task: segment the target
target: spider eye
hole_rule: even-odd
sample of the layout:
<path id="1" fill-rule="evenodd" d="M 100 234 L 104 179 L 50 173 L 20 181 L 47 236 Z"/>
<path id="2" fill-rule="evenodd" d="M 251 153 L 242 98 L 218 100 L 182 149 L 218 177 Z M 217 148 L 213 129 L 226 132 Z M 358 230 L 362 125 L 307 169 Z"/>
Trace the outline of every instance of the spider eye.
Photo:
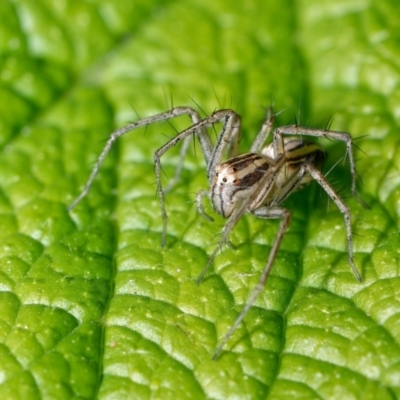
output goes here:
<path id="1" fill-rule="evenodd" d="M 227 182 L 227 179 L 225 178 L 223 178 L 223 182 Z"/>

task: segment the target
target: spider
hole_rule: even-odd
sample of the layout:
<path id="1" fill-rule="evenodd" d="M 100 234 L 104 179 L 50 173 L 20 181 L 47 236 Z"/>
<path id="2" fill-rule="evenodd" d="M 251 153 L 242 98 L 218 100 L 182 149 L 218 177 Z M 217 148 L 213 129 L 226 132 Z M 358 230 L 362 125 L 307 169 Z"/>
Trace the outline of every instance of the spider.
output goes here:
<path id="1" fill-rule="evenodd" d="M 248 153 L 238 153 L 241 118 L 236 112 L 230 109 L 217 110 L 206 118 L 201 118 L 198 112 L 190 107 L 175 107 L 168 111 L 133 122 L 113 132 L 97 160 L 84 189 L 69 207 L 69 212 L 87 195 L 103 161 L 115 141 L 124 134 L 137 128 L 185 115 L 191 118 L 192 125 L 171 139 L 154 153 L 156 183 L 163 223 L 161 245 L 165 246 L 167 231 L 167 214 L 163 195 L 178 181 L 191 136 L 196 135 L 206 162 L 209 189 L 198 192 L 196 199 L 198 212 L 209 220 L 213 219 L 205 213 L 202 203 L 203 197 L 208 197 L 215 211 L 227 219 L 219 241 L 198 278 L 196 283 L 200 283 L 217 254 L 225 244 L 230 245 L 229 235 L 244 213 L 250 213 L 262 219 L 280 219 L 280 225 L 259 280 L 242 310 L 234 323 L 222 339 L 214 352 L 213 359 L 216 359 L 229 339 L 240 324 L 265 285 L 283 238 L 290 225 L 291 213 L 280 205 L 290 194 L 305 187 L 313 180 L 317 181 L 343 214 L 347 237 L 348 261 L 357 280 L 361 282 L 361 276 L 354 263 L 353 256 L 353 245 L 350 210 L 343 200 L 333 188 L 321 171 L 325 155 L 323 147 L 318 144 L 303 140 L 303 136 L 321 137 L 345 142 L 350 164 L 352 194 L 363 207 L 368 208 L 356 191 L 356 170 L 352 146 L 352 139 L 349 133 L 291 125 L 274 128 L 274 115 L 272 107 L 268 108 L 266 118 Z M 161 178 L 161 157 L 180 141 L 184 142 L 182 147 L 180 160 L 174 177 L 167 189 L 163 189 Z M 206 128 L 218 122 L 222 123 L 222 128 L 214 146 L 211 141 Z M 272 142 L 263 148 L 264 142 L 271 133 L 273 137 Z"/>

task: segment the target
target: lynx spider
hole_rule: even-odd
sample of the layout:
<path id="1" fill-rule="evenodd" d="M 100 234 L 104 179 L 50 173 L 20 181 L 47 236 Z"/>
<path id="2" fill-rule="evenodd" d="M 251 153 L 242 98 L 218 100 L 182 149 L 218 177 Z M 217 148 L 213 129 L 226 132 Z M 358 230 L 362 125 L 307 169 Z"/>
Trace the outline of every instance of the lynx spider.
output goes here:
<path id="1" fill-rule="evenodd" d="M 163 222 L 162 239 L 162 246 L 165 246 L 167 231 L 167 215 L 164 200 L 164 192 L 161 181 L 161 157 L 179 142 L 184 141 L 181 152 L 181 159 L 168 190 L 178 181 L 191 136 L 197 135 L 207 166 L 207 178 L 211 188 L 198 192 L 196 199 L 198 211 L 207 219 L 213 221 L 205 212 L 202 203 L 203 197 L 208 197 L 215 211 L 228 219 L 225 225 L 220 239 L 197 280 L 198 285 L 224 244 L 230 244 L 229 235 L 243 214 L 250 212 L 259 218 L 268 219 L 281 219 L 280 225 L 262 273 L 257 284 L 236 320 L 220 342 L 213 355 L 213 359 L 217 358 L 230 337 L 240 324 L 265 285 L 281 243 L 290 223 L 291 213 L 280 205 L 293 192 L 301 189 L 314 180 L 324 189 L 343 215 L 347 234 L 348 261 L 357 280 L 361 282 L 361 276 L 353 261 L 353 245 L 350 210 L 320 170 L 325 157 L 324 148 L 318 144 L 303 140 L 302 136 L 321 137 L 345 142 L 349 159 L 352 178 L 351 188 L 352 194 L 366 209 L 367 207 L 356 191 L 356 171 L 352 145 L 352 139 L 349 133 L 291 125 L 279 127 L 274 130 L 274 114 L 271 106 L 267 112 L 267 117 L 248 153 L 238 154 L 241 117 L 232 109 L 221 109 L 202 119 L 197 111 L 190 107 L 175 107 L 168 111 L 133 122 L 113 132 L 97 160 L 84 189 L 69 207 L 69 212 L 87 195 L 103 161 L 115 141 L 124 134 L 135 129 L 184 115 L 191 117 L 192 125 L 171 139 L 154 153 L 155 175 Z M 222 128 L 214 147 L 206 129 L 218 122 L 222 122 Z M 263 147 L 265 141 L 272 132 L 273 142 Z M 228 159 L 222 162 L 227 153 Z"/>

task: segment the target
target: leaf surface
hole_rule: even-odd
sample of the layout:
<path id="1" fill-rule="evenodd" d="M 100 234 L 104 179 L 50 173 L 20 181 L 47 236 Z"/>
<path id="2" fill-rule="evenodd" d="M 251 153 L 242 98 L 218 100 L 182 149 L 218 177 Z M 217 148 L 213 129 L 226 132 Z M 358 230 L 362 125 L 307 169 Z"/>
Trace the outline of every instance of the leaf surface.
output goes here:
<path id="1" fill-rule="evenodd" d="M 399 162 L 399 33 L 400 15 L 396 1 L 247 1 L 242 4 L 219 0 L 113 2 L 104 0 L 63 2 L 7 0 L 0 4 L 0 222 L 0 399 L 118 398 L 153 399 L 279 399 L 296 398 L 391 399 L 400 397 L 399 242 L 400 185 Z M 166 197 L 168 231 L 166 247 L 161 248 L 162 219 L 155 191 L 153 152 L 191 123 L 185 117 L 128 133 L 116 142 L 86 198 L 69 214 L 66 208 L 82 189 L 111 131 L 130 122 L 179 105 L 190 105 L 207 115 L 220 108 L 234 108 L 242 115 L 242 150 L 246 152 L 260 127 L 267 107 L 273 102 L 280 126 L 296 121 L 305 126 L 324 127 L 333 115 L 332 129 L 350 132 L 355 137 L 359 193 L 372 208 L 367 212 L 349 195 L 350 171 L 344 159 L 327 176 L 351 208 L 356 262 L 362 274 L 363 282 L 358 284 L 348 264 L 343 216 L 315 184 L 291 196 L 284 204 L 292 213 L 292 222 L 265 288 L 217 361 L 211 361 L 212 353 L 245 304 L 260 275 L 278 227 L 278 221 L 261 221 L 250 215 L 241 219 L 231 238 L 237 249 L 224 248 L 200 285 L 194 283 L 215 246 L 225 221 L 205 205 L 215 222 L 200 218 L 193 204 L 197 191 L 207 189 L 205 165 L 198 143 L 189 151 L 179 184 Z M 180 148 L 173 149 L 163 159 L 164 185 L 174 176 Z M 329 155 L 326 172 L 346 154 L 342 143 L 323 142 Z"/>

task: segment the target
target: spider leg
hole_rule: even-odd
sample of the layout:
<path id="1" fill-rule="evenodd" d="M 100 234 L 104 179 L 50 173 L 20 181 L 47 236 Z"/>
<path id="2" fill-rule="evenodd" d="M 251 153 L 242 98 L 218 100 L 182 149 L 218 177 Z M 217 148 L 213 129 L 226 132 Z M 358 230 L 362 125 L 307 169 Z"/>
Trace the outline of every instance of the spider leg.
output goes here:
<path id="1" fill-rule="evenodd" d="M 219 110 L 215 112 L 210 116 L 198 122 L 180 133 L 171 139 L 154 153 L 154 159 L 157 191 L 160 203 L 163 223 L 162 240 L 162 246 L 164 246 L 166 241 L 167 225 L 167 216 L 164 199 L 164 191 L 162 187 L 161 176 L 161 158 L 165 153 L 179 142 L 189 137 L 197 132 L 202 150 L 207 162 L 207 174 L 209 182 L 214 178 L 216 166 L 220 163 L 225 152 L 238 135 L 240 128 L 240 117 L 232 110 L 228 109 L 226 110 Z M 211 142 L 207 133 L 206 128 L 217 122 L 223 122 L 222 130 L 217 139 L 217 143 L 212 151 L 210 151 Z M 204 132 L 206 134 L 199 134 Z"/>
<path id="2" fill-rule="evenodd" d="M 221 238 L 202 271 L 196 281 L 198 285 L 203 278 L 206 272 L 211 265 L 216 255 L 229 240 L 229 235 L 240 219 L 243 214 L 250 211 L 249 207 L 253 204 L 262 204 L 263 200 L 267 197 L 274 188 L 274 184 L 278 175 L 285 163 L 285 157 L 281 156 L 276 160 L 275 164 L 272 164 L 267 172 L 259 182 L 254 185 L 249 195 L 246 199 L 238 199 L 236 207 L 224 226 Z"/>
<path id="3" fill-rule="evenodd" d="M 282 219 L 276 236 L 263 271 L 256 286 L 252 292 L 244 307 L 229 330 L 222 339 L 215 351 L 212 358 L 215 360 L 218 356 L 229 339 L 240 324 L 258 296 L 263 289 L 265 285 L 273 265 L 282 240 L 290 224 L 291 216 L 290 212 L 284 208 L 278 207 L 267 207 L 265 206 L 251 212 L 256 216 L 265 219 Z"/>
<path id="4" fill-rule="evenodd" d="M 356 178 L 357 174 L 356 170 L 353 150 L 352 145 L 352 138 L 349 133 L 336 131 L 332 131 L 321 129 L 307 128 L 295 125 L 278 127 L 274 132 L 274 143 L 279 147 L 284 145 L 282 135 L 305 135 L 317 137 L 321 137 L 338 140 L 344 142 L 345 142 L 350 163 L 350 169 L 352 177 L 352 181 L 351 188 L 352 194 L 356 199 L 364 208 L 369 209 L 369 207 L 361 198 L 357 192 L 356 185 Z M 280 154 L 279 151 L 274 154 Z"/>
<path id="5" fill-rule="evenodd" d="M 68 207 L 68 211 L 70 211 L 86 196 L 90 189 L 94 180 L 98 173 L 101 165 L 109 151 L 110 151 L 115 141 L 126 133 L 131 131 L 137 128 L 146 126 L 154 123 L 171 119 L 185 114 L 189 115 L 193 123 L 197 123 L 201 118 L 197 111 L 190 107 L 176 107 L 168 111 L 149 117 L 140 120 L 129 124 L 123 127 L 118 129 L 111 134 L 104 147 L 101 153 L 97 159 L 94 167 L 82 191 Z M 207 163 L 211 157 L 212 147 L 210 139 L 207 135 L 205 130 L 200 126 L 197 131 L 202 150 Z"/>
<path id="6" fill-rule="evenodd" d="M 175 185 L 179 182 L 181 175 L 185 158 L 190 146 L 191 139 L 188 135 L 183 141 L 180 153 L 179 162 L 176 168 L 174 177 L 173 177 L 164 190 L 164 193 L 167 193 L 171 191 Z M 198 135 L 200 143 L 205 159 L 206 163 L 208 164 L 210 156 L 211 156 L 212 148 L 211 142 L 207 133 L 205 126 L 199 129 L 200 134 Z M 192 120 L 193 125 L 201 121 L 200 115 L 194 110 L 194 111 L 190 116 Z"/>
<path id="7" fill-rule="evenodd" d="M 220 239 L 212 254 L 210 256 L 205 266 L 198 277 L 196 281 L 197 284 L 200 284 L 208 269 L 211 265 L 214 259 L 218 253 L 225 244 L 229 243 L 229 235 L 232 230 L 235 226 L 241 217 L 246 211 L 248 205 L 248 201 L 242 201 L 238 208 L 234 210 L 232 214 L 229 218 L 225 225 Z"/>
<path id="8" fill-rule="evenodd" d="M 199 191 L 196 196 L 196 201 L 198 212 L 206 219 L 211 222 L 215 220 L 207 214 L 204 210 L 203 204 L 202 203 L 202 199 L 209 196 L 209 192 L 204 190 L 200 191 Z"/>
<path id="9" fill-rule="evenodd" d="M 349 208 L 344 202 L 342 198 L 338 195 L 321 172 L 310 164 L 306 163 L 307 164 L 303 164 L 303 168 L 311 175 L 313 179 L 317 181 L 319 185 L 323 188 L 328 195 L 335 203 L 343 215 L 345 222 L 346 230 L 347 234 L 348 254 L 348 260 L 354 274 L 358 281 L 361 282 L 361 276 L 359 272 L 354 263 L 353 256 L 353 241 L 352 237 L 351 216 Z"/>
<path id="10" fill-rule="evenodd" d="M 344 202 L 333 189 L 319 169 L 315 168 L 312 164 L 306 162 L 300 166 L 297 172 L 290 177 L 278 188 L 275 186 L 274 190 L 276 197 L 272 199 L 270 207 L 265 206 L 252 211 L 253 214 L 261 218 L 270 219 L 276 219 L 280 217 L 281 221 L 278 232 L 269 254 L 267 262 L 256 286 L 253 290 L 247 302 L 232 326 L 223 338 L 213 355 L 213 359 L 216 359 L 229 339 L 240 324 L 258 296 L 263 289 L 270 273 L 282 240 L 290 225 L 291 215 L 289 211 L 284 208 L 278 206 L 294 191 L 303 185 L 302 180 L 307 173 L 315 180 L 319 183 L 336 204 L 344 216 L 347 234 L 349 261 L 355 276 L 360 281 L 361 277 L 353 261 L 353 246 L 351 224 L 350 213 L 349 209 Z M 278 174 L 282 173 L 285 174 L 285 164 L 283 163 L 280 169 L 277 170 Z M 259 185 L 252 196 L 253 201 L 259 191 Z M 286 157 L 281 157 L 281 160 L 286 161 Z M 239 217 L 235 217 L 236 223 Z M 274 184 L 279 184 L 276 180 Z M 249 200 L 245 203 L 249 204 Z"/>
<path id="11" fill-rule="evenodd" d="M 262 150 L 265 142 L 267 138 L 272 131 L 275 118 L 272 107 L 267 108 L 267 114 L 265 122 L 263 124 L 261 129 L 253 143 L 250 149 L 251 154 L 252 153 L 261 153 Z"/>
<path id="12" fill-rule="evenodd" d="M 220 164 L 225 151 L 235 146 L 235 143 L 238 139 L 240 128 L 240 116 L 231 109 L 216 111 L 210 116 L 196 123 L 173 138 L 163 146 L 158 149 L 154 154 L 155 170 L 157 185 L 157 190 L 160 202 L 163 222 L 162 246 L 164 246 L 166 240 L 167 222 L 167 216 L 164 201 L 164 191 L 162 187 L 160 170 L 161 170 L 160 158 L 172 147 L 176 145 L 179 141 L 184 140 L 196 132 L 206 132 L 205 128 L 210 126 L 217 122 L 223 122 L 222 130 L 217 139 L 217 143 L 212 151 L 210 149 L 211 143 L 208 135 L 202 135 L 202 140 L 200 144 L 206 159 L 207 165 L 207 175 L 209 182 L 214 178 L 216 166 Z M 202 211 L 202 207 L 198 207 L 201 214 L 206 215 Z M 208 140 L 204 140 L 206 136 Z"/>
<path id="13" fill-rule="evenodd" d="M 191 141 L 191 137 L 186 137 L 183 141 L 180 152 L 179 161 L 175 171 L 174 177 L 170 180 L 167 186 L 165 187 L 164 192 L 165 194 L 170 192 L 180 180 L 183 167 L 183 166 L 187 152 L 188 152 Z"/>
<path id="14" fill-rule="evenodd" d="M 239 115 L 231 109 L 224 109 L 216 111 L 209 117 L 202 121 L 205 125 L 209 126 L 219 121 L 223 123 L 221 131 L 218 137 L 207 166 L 207 177 L 210 184 L 214 178 L 217 166 L 221 163 L 226 151 L 234 152 L 236 147 L 235 142 L 239 140 L 239 135 L 241 124 L 241 120 Z"/>
<path id="15" fill-rule="evenodd" d="M 240 115 L 236 114 L 235 120 L 235 124 L 233 124 L 229 139 L 229 144 L 227 148 L 227 157 L 230 158 L 235 156 L 239 154 L 240 150 L 240 141 L 241 119 Z"/>
<path id="16" fill-rule="evenodd" d="M 300 168 L 297 172 L 290 177 L 283 185 L 278 188 L 280 189 L 276 191 L 276 196 L 271 202 L 271 206 L 278 206 L 290 196 L 294 192 L 302 185 L 301 181 L 305 174 L 305 169 Z"/>

